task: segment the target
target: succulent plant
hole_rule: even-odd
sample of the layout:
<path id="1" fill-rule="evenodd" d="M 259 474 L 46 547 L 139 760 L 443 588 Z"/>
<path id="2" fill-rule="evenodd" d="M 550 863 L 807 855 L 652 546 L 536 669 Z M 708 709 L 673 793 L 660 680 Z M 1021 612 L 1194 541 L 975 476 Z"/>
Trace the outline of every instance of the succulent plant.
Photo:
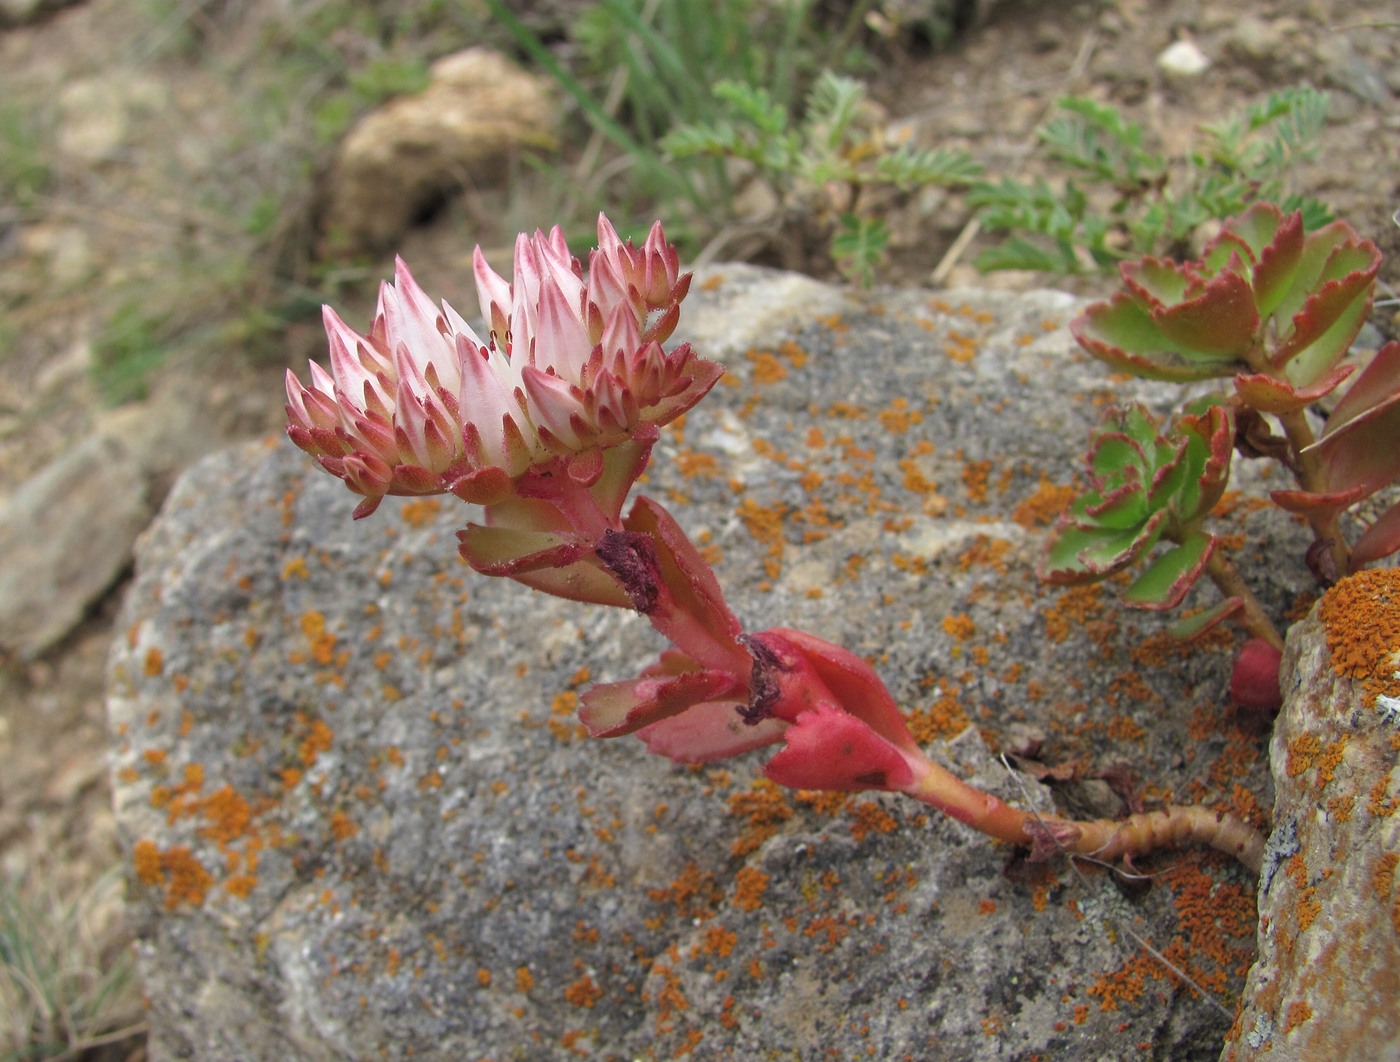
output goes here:
<path id="1" fill-rule="evenodd" d="M 1086 350 L 1115 369 L 1140 377 L 1181 382 L 1232 376 L 1241 403 L 1268 414 L 1301 409 L 1334 389 L 1352 370 L 1338 364 L 1365 320 L 1381 258 L 1378 248 L 1342 221 L 1305 234 L 1301 212 L 1286 215 L 1274 204 L 1258 203 L 1226 223 L 1198 261 L 1183 263 L 1149 257 L 1120 265 L 1125 288 L 1106 302 L 1095 303 L 1071 324 L 1071 331 Z"/>
<path id="2" fill-rule="evenodd" d="M 1333 409 L 1319 441 L 1301 456 L 1316 458 L 1314 490 L 1274 491 L 1271 496 L 1278 505 L 1292 512 L 1336 514 L 1400 479 L 1400 342 L 1391 342 L 1375 354 Z M 1386 557 L 1400 549 L 1400 502 L 1383 511 L 1353 544 L 1350 560 L 1353 568 Z"/>
<path id="3" fill-rule="evenodd" d="M 1180 415 L 1163 430 L 1147 410 L 1138 404 L 1111 412 L 1105 424 L 1093 435 L 1087 465 L 1086 487 L 1063 517 L 1038 570 L 1041 578 L 1057 585 L 1099 580 L 1140 560 L 1163 539 L 1172 543 L 1171 548 L 1154 559 L 1125 592 L 1125 601 L 1142 608 L 1169 608 L 1177 605 L 1208 562 L 1216 540 L 1199 526 L 1223 493 L 1227 480 L 1234 436 L 1233 418 L 1225 406 L 1210 403 L 1197 412 Z"/>

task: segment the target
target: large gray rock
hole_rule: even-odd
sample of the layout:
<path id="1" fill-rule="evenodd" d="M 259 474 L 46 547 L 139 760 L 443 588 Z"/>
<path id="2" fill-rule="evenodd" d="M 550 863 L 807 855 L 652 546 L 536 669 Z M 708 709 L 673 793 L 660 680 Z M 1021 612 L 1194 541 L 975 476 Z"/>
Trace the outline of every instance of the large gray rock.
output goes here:
<path id="1" fill-rule="evenodd" d="M 1259 960 L 1251 971 L 1242 1007 L 1221 1060 L 1249 1059 L 1264 1051 L 1287 1059 L 1338 1058 L 1373 1060 L 1400 1058 L 1400 792 L 1396 753 L 1400 745 L 1400 569 L 1368 571 L 1337 584 L 1288 635 L 1284 672 L 1294 677 L 1274 730 L 1271 753 L 1275 788 L 1274 827 L 1260 880 Z"/>
<path id="2" fill-rule="evenodd" d="M 351 523 L 355 498 L 280 439 L 211 457 L 183 478 L 143 543 L 109 677 L 116 807 L 135 878 L 130 909 L 150 1013 L 153 1059 L 553 1058 L 750 1057 L 1011 1058 L 1215 1058 L 1254 950 L 1254 880 L 1219 855 L 1175 851 L 1143 867 L 1153 887 L 1125 891 L 1101 870 L 1035 865 L 905 798 L 794 796 L 759 783 L 760 754 L 703 769 L 671 766 L 632 741 L 589 742 L 569 714 L 581 683 L 629 677 L 661 647 L 640 617 L 553 600 L 473 573 L 455 558 L 454 530 L 470 517 L 456 502 L 390 501 L 370 521 Z M 1057 483 L 1068 480 L 1109 387 L 1064 331 L 1076 303 L 1060 294 L 880 292 L 870 296 L 742 266 L 699 276 L 678 333 L 730 367 L 732 376 L 660 441 L 645 485 L 714 556 L 732 605 L 750 629 L 796 625 L 870 655 L 930 748 L 1006 798 L 1048 806 L 1040 783 L 1006 770 L 987 750 L 1035 747 L 1042 764 L 1078 767 L 1056 797 L 1079 814 L 1122 810 L 1099 770 L 1127 764 L 1150 803 L 1168 795 L 1251 811 L 1270 802 L 1262 738 L 1241 730 L 1226 704 L 1230 638 L 1182 651 L 1163 636 L 1164 618 L 1121 610 L 1109 590 L 1046 591 L 1031 573 Z M 1288 521 L 1238 505 L 1228 529 L 1275 535 L 1276 548 L 1241 557 L 1271 608 L 1308 587 L 1300 532 Z M 1211 998 L 1184 986 L 1139 940 L 1188 973 Z M 1170 391 L 1115 382 L 1113 394 L 1163 398 Z"/>

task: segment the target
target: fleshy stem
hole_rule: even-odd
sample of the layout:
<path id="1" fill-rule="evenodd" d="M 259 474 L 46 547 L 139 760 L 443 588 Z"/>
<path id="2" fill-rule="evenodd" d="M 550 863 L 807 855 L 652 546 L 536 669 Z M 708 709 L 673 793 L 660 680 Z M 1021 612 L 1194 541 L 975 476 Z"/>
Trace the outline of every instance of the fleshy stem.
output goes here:
<path id="1" fill-rule="evenodd" d="M 1281 652 L 1285 646 L 1283 638 L 1235 566 L 1218 549 L 1212 552 L 1207 562 L 1206 571 L 1219 590 L 1228 598 L 1237 598 L 1242 604 L 1238 620 L 1252 636 L 1262 639 Z"/>
<path id="2" fill-rule="evenodd" d="M 1257 874 L 1265 843 L 1258 831 L 1237 817 L 1198 806 L 1172 806 L 1120 820 L 1071 820 L 1019 810 L 967 783 L 908 745 L 898 751 L 913 773 L 909 782 L 887 787 L 905 793 L 998 840 L 1031 848 L 1031 859 L 1048 859 L 1060 852 L 1110 862 L 1142 855 L 1162 848 L 1200 842 L 1232 856 Z M 596 561 L 627 591 L 638 611 L 645 613 L 659 632 L 710 667 L 736 673 L 736 686 L 747 686 L 749 677 L 734 662 L 748 656 L 733 636 L 713 629 L 720 616 L 727 616 L 711 571 L 662 508 L 641 498 L 638 507 L 649 512 L 651 526 L 629 517 L 633 530 L 611 534 L 595 550 Z M 1222 561 L 1219 570 L 1226 594 L 1242 594 L 1247 614 L 1263 614 L 1231 565 Z M 1259 636 L 1279 638 L 1271 623 Z M 872 779 L 871 788 L 888 788 Z"/>
<path id="3" fill-rule="evenodd" d="M 980 791 L 931 761 L 926 761 L 913 785 L 903 790 L 907 794 L 992 837 L 1014 845 L 1030 845 L 1033 859 L 1050 857 L 1058 851 L 1108 862 L 1140 856 L 1163 847 L 1202 843 L 1232 856 L 1256 874 L 1260 871 L 1265 842 L 1263 836 L 1249 824 L 1231 814 L 1215 812 L 1201 806 L 1170 806 L 1117 821 L 1104 819 L 1077 821 L 1015 809 L 993 795 Z"/>
<path id="4" fill-rule="evenodd" d="M 1326 493 L 1325 477 L 1317 452 L 1311 448 L 1316 440 L 1304 408 L 1275 414 L 1288 442 L 1291 461 L 1283 460 L 1302 489 L 1311 493 Z M 1317 543 L 1325 544 L 1331 555 L 1337 574 L 1349 571 L 1350 548 L 1341 532 L 1338 510 L 1314 510 L 1304 513 Z M 1262 342 L 1258 341 L 1243 355 L 1243 359 L 1253 372 L 1277 377 L 1277 371 Z"/>
<path id="5" fill-rule="evenodd" d="M 1326 493 L 1325 478 L 1317 451 L 1313 449 L 1315 437 L 1304 410 L 1276 414 L 1296 460 L 1295 476 L 1302 490 L 1317 493 Z M 1340 510 L 1332 508 L 1308 511 L 1305 515 L 1317 542 L 1325 545 L 1331 552 L 1335 573 L 1344 574 L 1349 570 L 1350 548 L 1340 528 Z"/>

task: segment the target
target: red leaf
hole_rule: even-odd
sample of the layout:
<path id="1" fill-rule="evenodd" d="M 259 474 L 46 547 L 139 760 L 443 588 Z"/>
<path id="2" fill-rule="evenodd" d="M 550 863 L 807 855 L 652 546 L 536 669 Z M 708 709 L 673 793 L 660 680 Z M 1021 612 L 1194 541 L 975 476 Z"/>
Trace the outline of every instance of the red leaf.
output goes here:
<path id="1" fill-rule="evenodd" d="M 688 710 L 699 704 L 732 694 L 734 704 L 743 697 L 743 682 L 730 673 L 699 669 L 682 654 L 669 651 L 639 679 L 595 685 L 585 691 L 579 716 L 593 737 L 600 738 L 625 735 Z"/>
<path id="2" fill-rule="evenodd" d="M 832 706 L 821 705 L 801 714 L 783 735 L 785 747 L 773 757 L 765 767 L 766 776 L 781 785 L 796 789 L 848 791 L 874 789 L 898 790 L 913 784 L 915 773 L 905 756 L 863 721 Z"/>

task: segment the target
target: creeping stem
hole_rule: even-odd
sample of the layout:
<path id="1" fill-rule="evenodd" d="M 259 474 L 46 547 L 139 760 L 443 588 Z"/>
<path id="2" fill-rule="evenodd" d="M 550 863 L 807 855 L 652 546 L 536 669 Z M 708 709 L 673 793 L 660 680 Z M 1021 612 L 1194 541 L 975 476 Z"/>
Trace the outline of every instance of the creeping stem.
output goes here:
<path id="1" fill-rule="evenodd" d="M 1236 617 L 1254 637 L 1261 638 L 1280 651 L 1284 648 L 1283 638 L 1241 576 L 1237 568 L 1217 548 L 1207 561 L 1206 572 L 1226 598 L 1238 598 L 1242 603 L 1241 614 Z"/>
<path id="2" fill-rule="evenodd" d="M 1257 875 L 1261 864 L 1265 841 L 1259 831 L 1232 814 L 1215 812 L 1200 806 L 1171 806 L 1119 820 L 1077 821 L 1015 809 L 996 797 L 978 790 L 931 761 L 925 760 L 914 783 L 902 791 L 982 832 L 1012 845 L 1030 845 L 1033 858 L 1048 858 L 1060 850 L 1072 856 L 1090 857 L 1107 862 L 1143 855 L 1161 848 L 1200 842 L 1230 855 Z"/>

